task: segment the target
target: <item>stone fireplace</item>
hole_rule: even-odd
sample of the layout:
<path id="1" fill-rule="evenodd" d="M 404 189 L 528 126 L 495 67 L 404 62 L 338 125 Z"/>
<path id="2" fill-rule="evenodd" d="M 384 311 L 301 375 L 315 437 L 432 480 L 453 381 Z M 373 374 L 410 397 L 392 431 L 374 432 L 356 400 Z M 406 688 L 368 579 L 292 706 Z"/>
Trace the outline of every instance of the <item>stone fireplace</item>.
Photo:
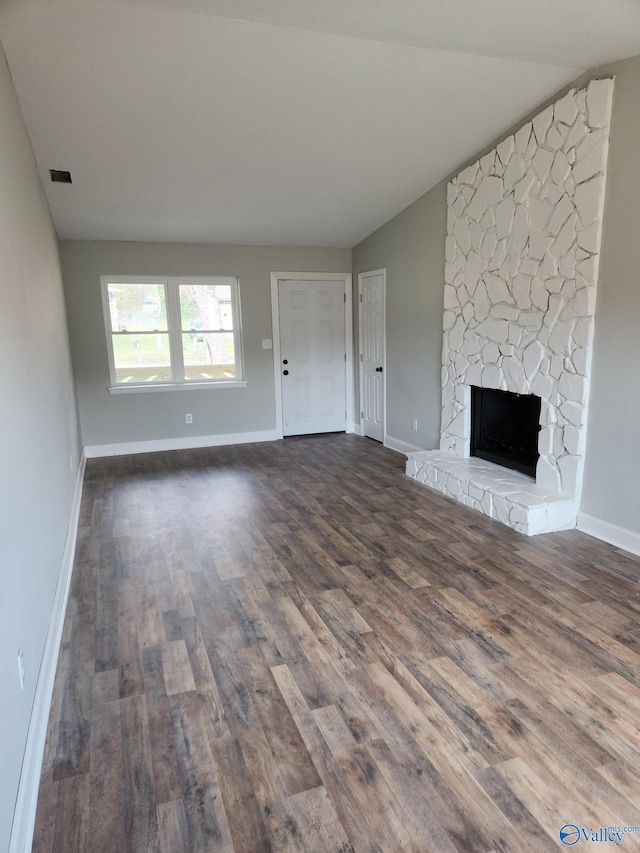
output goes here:
<path id="1" fill-rule="evenodd" d="M 571 91 L 450 181 L 448 199 L 443 330 L 441 436 L 439 450 L 409 453 L 406 474 L 528 535 L 575 527 L 579 505 L 584 461 L 591 356 L 613 79 L 594 80 L 584 89 Z M 540 397 L 535 478 L 471 455 L 471 386 Z"/>

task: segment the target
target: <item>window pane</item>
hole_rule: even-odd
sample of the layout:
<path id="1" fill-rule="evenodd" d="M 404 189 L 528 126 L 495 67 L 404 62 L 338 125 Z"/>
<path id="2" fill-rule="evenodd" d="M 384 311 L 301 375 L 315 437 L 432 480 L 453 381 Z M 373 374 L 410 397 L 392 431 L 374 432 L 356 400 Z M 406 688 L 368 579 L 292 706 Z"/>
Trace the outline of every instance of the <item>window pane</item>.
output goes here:
<path id="1" fill-rule="evenodd" d="M 167 331 L 167 317 L 165 287 L 161 284 L 110 283 L 108 287 L 109 305 L 111 321 L 111 328 L 113 332 L 160 331 Z"/>
<path id="2" fill-rule="evenodd" d="M 147 382 L 159 382 L 172 380 L 168 334 L 129 334 L 125 335 L 117 334 L 112 335 L 116 379 L 117 383 L 137 384 Z"/>
<path id="3" fill-rule="evenodd" d="M 230 284 L 189 284 L 179 286 L 179 293 L 182 323 L 182 330 L 213 330 L 222 329 L 229 330 L 233 329 L 232 302 L 232 289 Z"/>
<path id="4" fill-rule="evenodd" d="M 215 379 L 234 379 L 236 376 L 234 346 L 234 337 L 232 333 L 223 332 L 219 333 L 201 333 L 196 332 L 182 335 L 185 372 L 185 379 L 192 381 L 205 381 Z"/>

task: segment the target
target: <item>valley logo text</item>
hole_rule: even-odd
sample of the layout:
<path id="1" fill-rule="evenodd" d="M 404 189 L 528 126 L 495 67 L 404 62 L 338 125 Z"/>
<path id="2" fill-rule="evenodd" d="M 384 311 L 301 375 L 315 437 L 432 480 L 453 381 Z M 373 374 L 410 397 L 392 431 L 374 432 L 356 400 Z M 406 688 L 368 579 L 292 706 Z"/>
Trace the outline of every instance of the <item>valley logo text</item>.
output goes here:
<path id="1" fill-rule="evenodd" d="M 626 833 L 640 833 L 640 826 L 636 825 L 622 827 L 616 824 L 596 829 L 592 828 L 580 827 L 574 824 L 566 824 L 559 830 L 559 837 L 561 842 L 567 846 L 573 846 L 577 844 L 581 841 L 599 843 L 612 843 L 616 846 L 620 845 Z"/>

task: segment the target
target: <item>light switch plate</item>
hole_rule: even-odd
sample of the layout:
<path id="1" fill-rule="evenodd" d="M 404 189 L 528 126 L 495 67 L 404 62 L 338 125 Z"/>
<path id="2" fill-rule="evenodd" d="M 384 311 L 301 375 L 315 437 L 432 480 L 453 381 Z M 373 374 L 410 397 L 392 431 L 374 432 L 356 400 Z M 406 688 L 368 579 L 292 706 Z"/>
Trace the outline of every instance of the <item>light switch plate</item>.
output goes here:
<path id="1" fill-rule="evenodd" d="M 265 350 L 271 350 L 272 348 L 272 340 L 270 339 L 262 339 L 262 349 Z"/>

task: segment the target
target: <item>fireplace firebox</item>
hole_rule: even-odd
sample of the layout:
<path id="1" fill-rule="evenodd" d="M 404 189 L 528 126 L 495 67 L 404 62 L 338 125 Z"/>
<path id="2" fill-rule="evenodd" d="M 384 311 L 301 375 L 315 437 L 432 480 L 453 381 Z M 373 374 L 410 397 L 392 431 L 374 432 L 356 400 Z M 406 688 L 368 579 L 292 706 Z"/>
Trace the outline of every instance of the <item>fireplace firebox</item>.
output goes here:
<path id="1" fill-rule="evenodd" d="M 471 386 L 471 433 L 470 454 L 475 456 L 518 471 L 534 478 L 539 455 L 538 448 L 538 434 L 540 429 L 541 398 L 533 395 L 527 395 Z"/>

